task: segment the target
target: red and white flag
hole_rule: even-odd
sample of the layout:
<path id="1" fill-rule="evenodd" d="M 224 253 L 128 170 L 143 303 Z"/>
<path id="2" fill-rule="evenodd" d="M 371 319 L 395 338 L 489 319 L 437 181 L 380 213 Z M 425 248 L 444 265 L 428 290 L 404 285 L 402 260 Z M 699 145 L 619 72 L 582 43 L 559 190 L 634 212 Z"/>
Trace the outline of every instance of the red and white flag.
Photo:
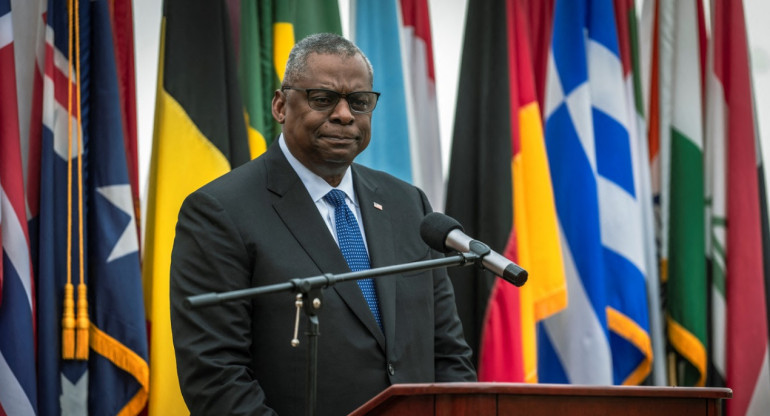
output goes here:
<path id="1" fill-rule="evenodd" d="M 2 263 L 0 267 L 0 335 L 0 380 L 0 415 L 33 415 L 37 413 L 37 396 L 35 355 L 35 293 L 33 281 L 25 204 L 17 96 L 11 5 L 9 0 L 0 0 L 0 242 Z"/>
<path id="2" fill-rule="evenodd" d="M 727 415 L 770 415 L 770 370 L 768 366 L 768 335 L 763 257 L 762 219 L 763 214 L 760 188 L 761 160 L 754 112 L 744 12 L 741 1 L 715 0 L 712 12 L 712 49 L 708 75 L 707 146 L 712 146 L 708 153 L 710 165 L 714 167 L 709 182 L 713 200 L 712 226 L 714 269 L 724 271 L 722 275 L 714 274 L 712 311 L 715 331 L 714 360 L 717 370 L 724 376 L 727 386 L 733 390 L 733 398 L 727 401 Z"/>

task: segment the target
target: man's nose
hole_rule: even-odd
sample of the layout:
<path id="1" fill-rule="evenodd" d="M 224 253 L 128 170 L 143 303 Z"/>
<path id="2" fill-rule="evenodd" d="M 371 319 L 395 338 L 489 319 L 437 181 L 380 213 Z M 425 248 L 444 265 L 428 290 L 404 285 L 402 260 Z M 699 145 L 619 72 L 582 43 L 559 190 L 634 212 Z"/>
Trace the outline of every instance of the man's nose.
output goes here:
<path id="1" fill-rule="evenodd" d="M 355 117 L 353 113 L 350 108 L 349 104 L 346 97 L 340 97 L 331 114 L 330 117 L 331 120 L 340 122 L 342 124 L 350 124 L 354 121 Z"/>

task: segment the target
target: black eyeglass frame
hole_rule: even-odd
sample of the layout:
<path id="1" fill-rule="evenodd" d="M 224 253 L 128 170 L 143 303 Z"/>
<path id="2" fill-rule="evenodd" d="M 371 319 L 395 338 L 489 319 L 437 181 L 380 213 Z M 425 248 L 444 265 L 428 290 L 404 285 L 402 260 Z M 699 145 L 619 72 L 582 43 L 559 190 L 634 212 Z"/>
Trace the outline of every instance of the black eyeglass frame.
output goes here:
<path id="1" fill-rule="evenodd" d="M 310 108 L 316 111 L 329 111 L 335 108 L 343 97 L 348 103 L 351 112 L 359 114 L 369 114 L 373 112 L 378 102 L 381 93 L 374 91 L 355 91 L 348 93 L 342 93 L 332 90 L 320 88 L 298 88 L 290 86 L 281 86 L 281 91 L 290 90 L 302 91 L 305 92 L 308 105 Z M 356 110 L 348 99 L 349 97 L 359 93 L 374 94 L 375 98 L 374 104 L 370 111 L 364 111 Z M 337 97 L 334 103 L 329 105 L 329 108 L 315 108 L 310 99 L 310 94 L 315 91 L 329 93 Z"/>

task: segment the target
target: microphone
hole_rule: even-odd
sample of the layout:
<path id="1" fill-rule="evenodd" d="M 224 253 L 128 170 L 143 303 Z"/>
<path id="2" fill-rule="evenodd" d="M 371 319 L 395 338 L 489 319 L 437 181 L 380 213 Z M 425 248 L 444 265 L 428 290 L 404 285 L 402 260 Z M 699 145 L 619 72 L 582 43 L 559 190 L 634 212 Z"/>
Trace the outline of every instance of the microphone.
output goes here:
<path id="1" fill-rule="evenodd" d="M 452 251 L 465 252 L 472 251 L 482 256 L 481 262 L 483 267 L 516 286 L 521 286 L 527 281 L 528 272 L 507 258 L 493 251 L 485 244 L 466 235 L 463 231 L 463 227 L 453 218 L 441 213 L 434 212 L 425 216 L 420 226 L 420 234 L 425 243 L 433 249 L 445 253 Z"/>

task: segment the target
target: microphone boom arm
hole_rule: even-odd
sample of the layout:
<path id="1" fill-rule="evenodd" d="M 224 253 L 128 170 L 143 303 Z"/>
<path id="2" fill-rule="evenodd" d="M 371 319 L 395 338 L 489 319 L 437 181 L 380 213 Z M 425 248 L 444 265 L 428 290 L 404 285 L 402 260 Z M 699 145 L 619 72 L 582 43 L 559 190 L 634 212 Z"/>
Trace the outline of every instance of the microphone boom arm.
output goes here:
<path id="1" fill-rule="evenodd" d="M 380 267 L 361 271 L 336 274 L 327 273 L 322 275 L 303 278 L 296 278 L 283 283 L 223 292 L 214 292 L 187 297 L 184 301 L 184 305 L 189 308 L 194 308 L 219 304 L 224 302 L 255 297 L 263 294 L 283 292 L 308 293 L 313 290 L 325 288 L 340 282 L 395 274 L 407 272 L 421 271 L 454 266 L 465 266 L 471 264 L 480 264 L 483 255 L 472 251 L 459 253 L 455 255 L 437 259 L 426 260 L 396 265 Z"/>

